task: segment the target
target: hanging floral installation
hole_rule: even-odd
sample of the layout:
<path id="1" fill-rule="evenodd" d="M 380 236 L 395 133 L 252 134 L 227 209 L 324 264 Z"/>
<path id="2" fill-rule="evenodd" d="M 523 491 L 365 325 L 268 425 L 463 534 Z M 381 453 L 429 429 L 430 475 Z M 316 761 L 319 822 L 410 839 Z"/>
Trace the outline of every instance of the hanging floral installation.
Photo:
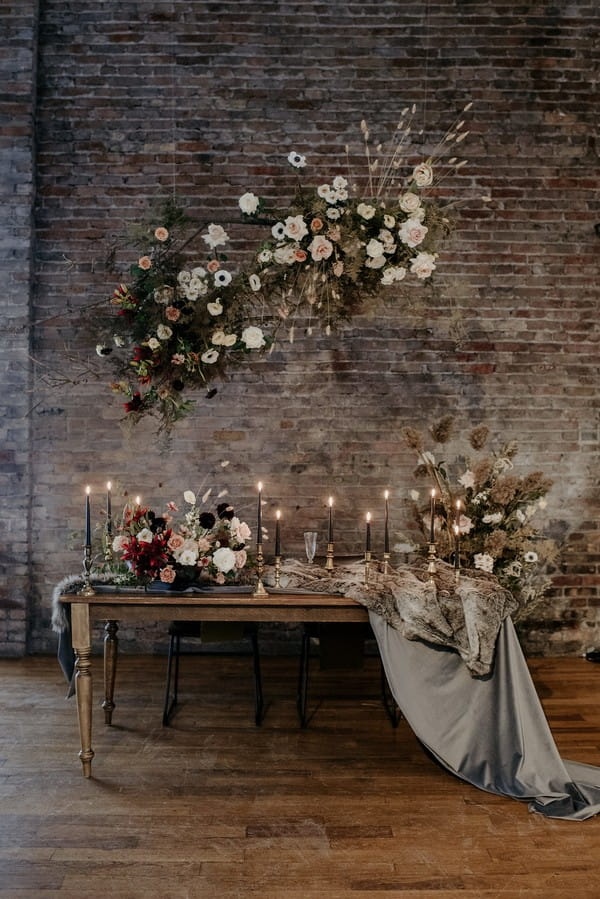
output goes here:
<path id="1" fill-rule="evenodd" d="M 166 203 L 159 220 L 139 232 L 141 254 L 129 269 L 129 278 L 112 291 L 109 316 L 102 321 L 96 349 L 99 356 L 111 356 L 118 369 L 112 388 L 125 397 L 124 410 L 134 419 L 151 412 L 166 431 L 193 407 L 188 390 L 205 387 L 209 395 L 217 391 L 210 383 L 232 366 L 251 360 L 271 347 L 282 327 L 292 341 L 296 321 L 303 322 L 309 335 L 317 323 L 327 336 L 342 321 L 350 320 L 367 297 L 395 289 L 403 280 L 428 281 L 436 270 L 439 246 L 452 230 L 451 209 L 457 202 L 443 196 L 442 181 L 467 163 L 450 152 L 468 136 L 462 118 L 444 135 L 433 152 L 423 160 L 410 151 L 414 107 L 404 109 L 391 142 L 371 148 L 368 124 L 361 122 L 366 174 L 360 179 L 352 174 L 348 146 L 344 162 L 330 180 L 308 187 L 304 182 L 308 159 L 292 150 L 286 158 L 298 175 L 296 191 L 289 205 L 275 210 L 250 189 L 239 198 L 242 221 L 265 226 L 269 230 L 243 271 L 233 272 L 228 264 L 226 252 L 230 237 L 221 224 L 212 223 L 189 234 L 191 222 L 173 200 Z M 200 235 L 204 251 L 192 253 L 193 240 Z"/>

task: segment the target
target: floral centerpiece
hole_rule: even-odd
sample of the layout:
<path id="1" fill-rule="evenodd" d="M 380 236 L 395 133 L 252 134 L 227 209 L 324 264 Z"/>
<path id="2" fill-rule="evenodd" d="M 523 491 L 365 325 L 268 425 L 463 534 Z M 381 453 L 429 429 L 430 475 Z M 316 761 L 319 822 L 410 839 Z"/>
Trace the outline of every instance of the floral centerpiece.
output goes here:
<path id="1" fill-rule="evenodd" d="M 174 502 L 169 502 L 161 515 L 146 507 L 128 504 L 124 508 L 123 518 L 112 544 L 112 549 L 117 559 L 126 563 L 137 577 L 147 582 L 158 581 L 167 585 L 186 586 L 196 582 L 206 582 L 220 585 L 239 581 L 243 573 L 249 569 L 247 546 L 251 533 L 249 526 L 237 517 L 232 507 L 226 502 L 219 503 L 214 511 L 201 509 L 193 490 L 184 492 L 185 511 L 179 520 L 174 517 L 180 510 Z"/>
<path id="2" fill-rule="evenodd" d="M 533 521 L 537 513 L 547 507 L 546 495 L 553 482 L 538 471 L 523 475 L 515 474 L 514 461 L 518 448 L 515 441 L 510 441 L 495 451 L 483 452 L 489 436 L 488 428 L 482 425 L 470 430 L 469 444 L 478 455 L 470 457 L 459 456 L 449 470 L 445 461 L 437 461 L 432 451 L 426 450 L 423 435 L 414 428 L 404 428 L 404 438 L 408 446 L 416 451 L 418 459 L 416 476 L 428 478 L 437 492 L 436 513 L 434 520 L 434 531 L 438 555 L 446 561 L 453 561 L 457 545 L 455 529 L 458 525 L 460 564 L 494 574 L 503 586 L 511 591 L 520 603 L 519 615 L 531 610 L 541 599 L 551 583 L 550 572 L 558 557 L 558 548 L 555 541 L 544 536 Z M 424 537 L 428 539 L 430 520 L 430 496 L 422 497 L 417 490 L 411 492 L 411 503 L 415 520 Z M 445 417 L 430 430 L 435 443 L 446 444 L 452 435 L 452 417 Z"/>

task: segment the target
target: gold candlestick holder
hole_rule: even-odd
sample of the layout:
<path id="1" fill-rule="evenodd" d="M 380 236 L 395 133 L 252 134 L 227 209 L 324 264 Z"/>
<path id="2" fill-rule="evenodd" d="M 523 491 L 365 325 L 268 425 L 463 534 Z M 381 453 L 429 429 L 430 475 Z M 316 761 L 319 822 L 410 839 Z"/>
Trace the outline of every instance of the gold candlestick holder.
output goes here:
<path id="1" fill-rule="evenodd" d="M 261 598 L 267 596 L 268 594 L 262 581 L 262 577 L 264 568 L 264 559 L 262 549 L 262 543 L 258 543 L 256 549 L 256 556 L 258 580 L 254 591 L 252 594 L 252 598 Z"/>
<path id="2" fill-rule="evenodd" d="M 280 554 L 275 557 L 275 571 L 274 586 L 279 589 L 280 586 L 281 572 L 282 558 Z"/>
<path id="3" fill-rule="evenodd" d="M 460 581 L 460 568 L 455 568 L 454 571 L 454 576 L 455 584 L 458 585 Z"/>
<path id="4" fill-rule="evenodd" d="M 428 573 L 431 579 L 436 572 L 436 561 L 437 557 L 436 546 L 435 542 L 430 542 L 428 546 Z"/>
<path id="5" fill-rule="evenodd" d="M 325 569 L 329 572 L 332 572 L 334 569 L 334 545 L 332 541 L 327 544 L 327 549 Z"/>
<path id="6" fill-rule="evenodd" d="M 106 564 L 111 565 L 113 561 L 112 540 L 112 535 L 107 529 L 105 533 L 105 538 L 104 559 Z"/>
<path id="7" fill-rule="evenodd" d="M 383 557 L 383 574 L 388 576 L 390 565 L 390 552 L 384 552 Z"/>
<path id="8" fill-rule="evenodd" d="M 364 562 L 364 581 L 365 585 L 368 585 L 370 580 L 370 571 L 372 560 L 372 556 L 371 551 L 365 551 Z"/>
<path id="9" fill-rule="evenodd" d="M 83 567 L 83 585 L 78 592 L 78 595 L 85 596 L 91 596 L 96 594 L 91 583 L 91 569 L 92 565 L 91 552 L 91 545 L 87 544 L 84 546 Z"/>

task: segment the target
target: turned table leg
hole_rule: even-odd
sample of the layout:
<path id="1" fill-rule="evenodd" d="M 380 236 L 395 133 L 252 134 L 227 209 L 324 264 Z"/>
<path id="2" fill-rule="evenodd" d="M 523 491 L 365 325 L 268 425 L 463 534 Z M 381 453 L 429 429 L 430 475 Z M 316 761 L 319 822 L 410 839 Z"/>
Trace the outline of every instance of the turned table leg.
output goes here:
<path id="1" fill-rule="evenodd" d="M 80 736 L 81 748 L 79 755 L 83 768 L 84 777 L 91 777 L 91 764 L 94 754 L 91 746 L 92 724 L 92 685 L 91 662 L 91 643 L 89 619 L 89 607 L 86 602 L 72 603 L 72 640 L 76 658 L 75 666 L 76 670 L 75 682 Z"/>
<path id="2" fill-rule="evenodd" d="M 116 620 L 108 620 L 105 625 L 104 652 L 104 684 L 105 698 L 102 704 L 105 716 L 105 724 L 109 726 L 112 724 L 112 713 L 115 707 L 114 698 L 114 691 L 118 652 L 118 636 L 117 638 L 118 624 Z"/>

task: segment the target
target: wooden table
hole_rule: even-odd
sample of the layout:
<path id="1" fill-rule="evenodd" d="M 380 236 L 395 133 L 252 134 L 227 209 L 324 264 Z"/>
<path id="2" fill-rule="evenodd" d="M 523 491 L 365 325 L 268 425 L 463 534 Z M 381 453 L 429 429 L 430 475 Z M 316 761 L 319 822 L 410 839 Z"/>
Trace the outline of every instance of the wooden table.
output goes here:
<path id="1" fill-rule="evenodd" d="M 89 596 L 77 594 L 63 594 L 60 601 L 71 606 L 72 643 L 76 656 L 76 675 L 75 680 L 81 748 L 79 755 L 85 777 L 91 777 L 91 765 L 94 754 L 92 747 L 92 714 L 91 627 L 92 621 L 105 620 L 104 657 L 104 697 L 103 706 L 106 724 L 111 725 L 114 706 L 114 690 L 118 645 L 118 621 L 145 623 L 160 620 L 174 621 L 179 620 L 253 622 L 368 622 L 368 611 L 354 600 L 343 596 L 273 592 L 265 597 L 255 598 L 250 593 L 148 593 L 137 591 L 99 592 Z"/>

